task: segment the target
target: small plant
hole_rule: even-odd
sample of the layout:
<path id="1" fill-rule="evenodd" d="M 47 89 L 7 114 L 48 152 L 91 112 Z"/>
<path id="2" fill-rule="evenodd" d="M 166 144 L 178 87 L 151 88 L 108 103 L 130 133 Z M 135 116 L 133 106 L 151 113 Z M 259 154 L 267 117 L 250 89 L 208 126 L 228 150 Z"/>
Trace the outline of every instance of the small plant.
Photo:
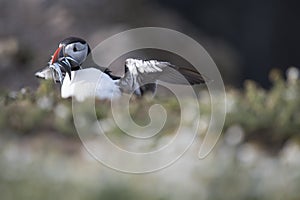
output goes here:
<path id="1" fill-rule="evenodd" d="M 284 79 L 281 73 L 277 70 L 273 70 L 270 74 L 270 79 L 272 83 L 272 87 L 268 90 L 264 89 L 254 82 L 250 80 L 245 81 L 245 85 L 244 90 L 228 89 L 227 92 L 228 111 L 225 126 L 225 130 L 234 125 L 238 125 L 245 131 L 245 141 L 253 141 L 273 150 L 280 149 L 287 140 L 292 139 L 299 139 L 300 121 L 300 84 L 298 78 L 299 71 L 294 68 L 290 68 L 287 73 L 287 80 Z M 37 91 L 33 91 L 28 88 L 24 88 L 20 91 L 7 93 L 3 92 L 0 93 L 0 125 L 3 132 L 14 132 L 22 134 L 35 134 L 49 130 L 62 134 L 70 136 L 76 136 L 72 113 L 72 103 L 69 99 L 65 100 L 60 98 L 59 90 L 52 81 L 42 81 Z M 147 125 L 149 121 L 148 111 L 150 106 L 156 103 L 156 99 L 146 98 L 141 99 L 133 99 L 134 103 L 130 105 L 131 116 L 136 123 L 142 125 Z M 168 127 L 163 130 L 174 129 L 179 122 L 173 117 L 180 116 L 180 108 L 175 98 L 167 98 L 157 97 L 160 103 L 169 111 L 168 115 L 171 119 Z M 113 116 L 109 110 L 110 104 L 108 101 L 96 101 L 96 115 L 99 120 Z M 205 117 L 205 115 L 209 116 L 210 105 L 202 102 L 200 98 L 201 115 Z M 82 110 L 86 109 L 83 104 Z M 147 113 L 142 115 L 141 113 Z"/>
<path id="2" fill-rule="evenodd" d="M 231 105 L 232 109 L 227 116 L 226 127 L 236 124 L 238 124 L 245 130 L 246 140 L 253 140 L 258 143 L 260 143 L 269 148 L 276 149 L 280 148 L 290 138 L 299 139 L 300 134 L 299 129 L 300 131 L 300 83 L 297 76 L 295 76 L 298 72 L 298 70 L 292 67 L 287 74 L 287 81 L 285 81 L 280 71 L 276 70 L 271 71 L 270 75 L 270 79 L 272 83 L 272 87 L 268 90 L 262 88 L 254 82 L 249 80 L 245 82 L 245 87 L 244 91 L 229 90 L 228 95 L 233 97 L 234 101 L 234 105 Z"/>

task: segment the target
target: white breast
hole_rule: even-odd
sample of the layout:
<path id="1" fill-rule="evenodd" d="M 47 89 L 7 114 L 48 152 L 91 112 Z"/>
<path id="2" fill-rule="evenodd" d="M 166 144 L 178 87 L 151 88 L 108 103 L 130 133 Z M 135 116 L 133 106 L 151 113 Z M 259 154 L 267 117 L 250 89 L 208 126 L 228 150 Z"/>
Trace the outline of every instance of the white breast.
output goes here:
<path id="1" fill-rule="evenodd" d="M 121 92 L 118 85 L 117 86 L 116 81 L 111 79 L 108 75 L 97 69 L 93 68 L 88 68 L 76 71 L 72 71 L 71 75 L 72 79 L 71 81 L 67 73 L 61 88 L 61 94 L 62 98 L 75 97 L 77 101 L 82 101 L 88 98 L 107 99 L 111 99 L 116 98 L 121 96 Z"/>

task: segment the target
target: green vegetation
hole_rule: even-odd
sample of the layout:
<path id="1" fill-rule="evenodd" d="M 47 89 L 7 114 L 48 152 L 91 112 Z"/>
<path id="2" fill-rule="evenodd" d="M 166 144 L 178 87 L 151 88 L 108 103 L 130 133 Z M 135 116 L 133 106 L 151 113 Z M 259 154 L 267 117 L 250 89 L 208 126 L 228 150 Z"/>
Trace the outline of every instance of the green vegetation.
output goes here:
<path id="1" fill-rule="evenodd" d="M 245 81 L 245 88 L 243 91 L 229 90 L 228 95 L 229 100 L 232 105 L 230 105 L 230 110 L 227 116 L 226 127 L 236 124 L 240 125 L 244 130 L 246 135 L 246 139 L 257 142 L 270 149 L 276 150 L 280 150 L 284 143 L 290 139 L 300 140 L 300 83 L 298 79 L 291 77 L 286 81 L 283 78 L 282 74 L 277 70 L 273 70 L 270 74 L 270 79 L 274 85 L 269 90 L 265 90 L 252 81 Z"/>
<path id="2" fill-rule="evenodd" d="M 0 183 L 1 199 L 28 199 L 32 200 L 43 199 L 181 199 L 273 199 L 298 199 L 300 183 L 299 135 L 300 125 L 300 83 L 297 76 L 298 71 L 291 71 L 285 80 L 280 72 L 275 70 L 271 72 L 270 79 L 274 85 L 268 90 L 262 88 L 252 81 L 246 81 L 244 90 L 239 90 L 232 88 L 227 88 L 227 117 L 222 136 L 216 147 L 206 159 L 198 161 L 196 155 L 202 141 L 197 141 L 194 148 L 171 167 L 156 173 L 141 176 L 122 174 L 107 168 L 91 158 L 81 144 L 73 124 L 72 103 L 70 99 L 64 100 L 59 97 L 59 93 L 55 85 L 50 81 L 43 81 L 37 91 L 33 91 L 27 88 L 17 92 L 0 92 L 0 172 Z M 177 101 L 173 98 L 159 97 L 159 101 L 151 98 L 133 99 L 134 103 L 130 107 L 131 115 L 138 124 L 143 125 L 149 123 L 149 117 L 140 114 L 148 111 L 149 106 L 159 102 L 169 111 L 170 121 L 164 129 L 169 137 L 176 129 L 180 112 Z M 109 111 L 110 102 L 104 101 L 96 101 L 96 112 L 98 120 L 104 120 L 112 115 Z M 207 101 L 200 96 L 201 117 L 209 118 L 209 110 Z M 112 129 L 118 137 L 122 135 L 120 130 Z M 161 136 L 156 140 L 159 144 Z"/>
<path id="3" fill-rule="evenodd" d="M 233 125 L 240 125 L 244 131 L 246 136 L 246 140 L 254 141 L 273 148 L 280 148 L 287 140 L 292 139 L 299 140 L 300 120 L 300 85 L 299 80 L 287 80 L 286 82 L 279 71 L 273 70 L 270 75 L 273 86 L 268 90 L 262 88 L 254 82 L 249 80 L 245 82 L 245 86 L 244 90 L 238 90 L 231 88 L 227 89 L 227 107 L 228 113 L 224 130 Z M 52 81 L 42 81 L 38 91 L 32 91 L 28 88 L 24 88 L 19 92 L 2 93 L 0 99 L 0 127 L 3 132 L 12 132 L 22 134 L 34 134 L 39 133 L 44 130 L 51 130 L 60 134 L 76 136 L 76 132 L 74 128 L 72 114 L 72 104 L 70 99 L 66 100 L 60 99 L 58 90 Z M 180 109 L 175 98 L 165 98 L 157 100 L 145 97 L 145 99 L 136 99 L 134 103 L 130 105 L 130 111 L 133 118 L 138 124 L 143 125 L 149 123 L 149 117 L 143 114 L 148 112 L 149 106 L 158 102 L 165 107 L 172 117 L 180 115 Z M 109 111 L 110 103 L 107 101 L 96 101 L 96 114 L 99 119 L 102 119 L 112 115 Z M 209 104 L 201 102 L 201 97 L 200 102 L 202 114 L 209 115 Z M 170 128 L 174 127 L 179 122 L 175 120 L 174 123 L 168 124 Z"/>

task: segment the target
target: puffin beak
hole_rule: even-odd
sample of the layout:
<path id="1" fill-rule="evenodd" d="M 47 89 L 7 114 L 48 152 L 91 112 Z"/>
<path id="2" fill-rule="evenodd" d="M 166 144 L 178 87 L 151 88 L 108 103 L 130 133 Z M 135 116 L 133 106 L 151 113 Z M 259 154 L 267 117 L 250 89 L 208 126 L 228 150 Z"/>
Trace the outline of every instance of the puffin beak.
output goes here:
<path id="1" fill-rule="evenodd" d="M 51 68 L 58 73 L 58 74 L 60 81 L 61 82 L 62 82 L 61 79 L 62 75 L 60 74 L 62 74 L 60 69 L 54 64 L 57 62 L 58 62 L 59 58 L 64 57 L 64 45 L 59 45 L 59 46 L 55 52 L 54 53 L 50 62 L 50 65 L 55 65 L 55 67 L 52 66 Z M 66 73 L 68 73 L 70 79 L 71 81 L 71 67 L 67 64 L 63 62 L 59 62 L 59 66 L 63 68 Z"/>
<path id="2" fill-rule="evenodd" d="M 61 56 L 63 56 L 63 51 L 62 53 L 63 47 L 61 44 L 58 49 L 57 49 L 53 55 L 51 60 L 51 64 L 52 64 L 58 61 L 58 58 Z"/>

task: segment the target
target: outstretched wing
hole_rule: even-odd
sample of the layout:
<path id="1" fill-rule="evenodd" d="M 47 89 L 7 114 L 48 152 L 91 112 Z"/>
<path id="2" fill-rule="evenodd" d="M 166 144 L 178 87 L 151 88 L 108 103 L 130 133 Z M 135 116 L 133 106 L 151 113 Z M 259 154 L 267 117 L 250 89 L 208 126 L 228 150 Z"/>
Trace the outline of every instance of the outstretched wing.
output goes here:
<path id="1" fill-rule="evenodd" d="M 125 67 L 125 75 L 119 80 L 121 91 L 129 93 L 133 92 L 138 95 L 142 95 L 146 91 L 155 92 L 156 86 L 156 81 L 159 80 L 170 83 L 175 84 L 189 84 L 191 85 L 204 83 L 206 82 L 206 78 L 194 69 L 185 67 L 181 67 L 173 65 L 168 62 L 164 62 L 155 60 L 149 60 L 147 61 L 130 58 L 126 60 Z"/>

